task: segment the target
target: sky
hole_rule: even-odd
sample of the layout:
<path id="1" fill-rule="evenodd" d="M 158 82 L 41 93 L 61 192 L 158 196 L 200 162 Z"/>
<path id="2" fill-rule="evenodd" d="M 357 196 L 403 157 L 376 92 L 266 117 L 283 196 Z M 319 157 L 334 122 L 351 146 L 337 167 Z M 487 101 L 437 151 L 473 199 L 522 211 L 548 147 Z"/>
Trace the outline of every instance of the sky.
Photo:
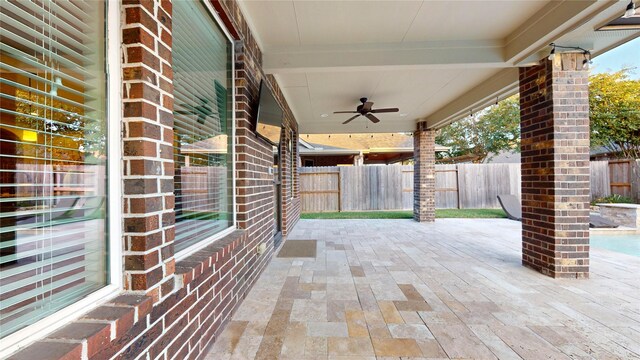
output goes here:
<path id="1" fill-rule="evenodd" d="M 640 79 L 640 38 L 637 38 L 594 58 L 593 59 L 593 64 L 591 67 L 591 73 L 615 72 L 623 68 L 632 67 L 636 68 L 634 72 L 630 74 L 631 78 L 636 79 Z"/>

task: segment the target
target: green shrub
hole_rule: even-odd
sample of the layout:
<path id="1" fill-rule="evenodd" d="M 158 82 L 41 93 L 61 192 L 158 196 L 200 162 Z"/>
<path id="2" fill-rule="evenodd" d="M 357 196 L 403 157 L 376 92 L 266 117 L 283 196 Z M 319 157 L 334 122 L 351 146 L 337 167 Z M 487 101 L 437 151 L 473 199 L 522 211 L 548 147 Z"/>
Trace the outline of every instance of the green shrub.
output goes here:
<path id="1" fill-rule="evenodd" d="M 595 205 L 599 203 L 634 203 L 633 199 L 629 197 L 623 196 L 617 194 L 613 194 L 605 197 L 597 198 L 590 203 L 593 205 Z"/>

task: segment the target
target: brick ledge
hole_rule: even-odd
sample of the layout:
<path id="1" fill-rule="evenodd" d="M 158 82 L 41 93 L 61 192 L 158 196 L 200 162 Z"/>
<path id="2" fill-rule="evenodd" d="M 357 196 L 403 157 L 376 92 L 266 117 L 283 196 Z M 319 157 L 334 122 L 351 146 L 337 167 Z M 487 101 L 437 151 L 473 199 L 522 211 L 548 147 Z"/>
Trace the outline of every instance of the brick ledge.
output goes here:
<path id="1" fill-rule="evenodd" d="M 210 276 L 224 266 L 232 258 L 231 254 L 245 239 L 247 235 L 247 231 L 242 229 L 238 229 L 180 261 L 176 262 L 175 272 L 174 274 L 176 281 L 176 290 L 186 287 L 204 276 Z M 241 251 L 247 251 L 246 248 Z"/>
<path id="2" fill-rule="evenodd" d="M 30 360 L 37 359 L 41 360 L 82 359 L 90 358 L 102 351 L 112 343 L 117 341 L 124 336 L 137 324 L 146 322 L 146 317 L 151 311 L 153 304 L 152 298 L 148 296 L 123 293 L 117 297 L 96 308 L 80 318 L 55 331 L 44 338 L 29 345 L 9 357 L 10 360 Z"/>

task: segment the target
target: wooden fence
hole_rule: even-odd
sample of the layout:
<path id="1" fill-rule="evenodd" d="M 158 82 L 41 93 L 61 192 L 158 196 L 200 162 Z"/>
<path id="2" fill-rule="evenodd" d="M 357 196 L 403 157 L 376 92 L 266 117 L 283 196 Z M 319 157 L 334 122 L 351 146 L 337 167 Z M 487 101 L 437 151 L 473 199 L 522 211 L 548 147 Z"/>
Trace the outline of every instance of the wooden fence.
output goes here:
<path id="1" fill-rule="evenodd" d="M 300 167 L 300 180 L 303 212 L 365 211 L 370 210 L 409 210 L 413 208 L 413 165 L 390 165 L 386 166 L 318 167 Z M 500 208 L 496 195 L 503 194 L 513 194 L 520 197 L 521 178 L 520 173 L 520 164 L 454 164 L 450 165 L 436 165 L 436 208 Z M 592 198 L 607 196 L 615 193 L 636 198 L 640 197 L 640 161 L 617 161 L 591 161 L 591 184 Z"/>

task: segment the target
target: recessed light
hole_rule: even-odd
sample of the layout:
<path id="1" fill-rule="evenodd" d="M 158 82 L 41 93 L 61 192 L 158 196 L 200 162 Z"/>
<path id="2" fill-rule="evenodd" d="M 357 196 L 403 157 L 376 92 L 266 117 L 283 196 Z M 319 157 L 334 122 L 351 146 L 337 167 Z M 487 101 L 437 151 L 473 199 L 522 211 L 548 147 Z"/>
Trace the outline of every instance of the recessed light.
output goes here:
<path id="1" fill-rule="evenodd" d="M 320 115 L 322 118 L 325 118 L 329 116 L 328 114 L 324 113 Z"/>
<path id="2" fill-rule="evenodd" d="M 407 113 L 400 113 L 399 115 L 400 117 L 404 117 L 408 115 Z"/>

